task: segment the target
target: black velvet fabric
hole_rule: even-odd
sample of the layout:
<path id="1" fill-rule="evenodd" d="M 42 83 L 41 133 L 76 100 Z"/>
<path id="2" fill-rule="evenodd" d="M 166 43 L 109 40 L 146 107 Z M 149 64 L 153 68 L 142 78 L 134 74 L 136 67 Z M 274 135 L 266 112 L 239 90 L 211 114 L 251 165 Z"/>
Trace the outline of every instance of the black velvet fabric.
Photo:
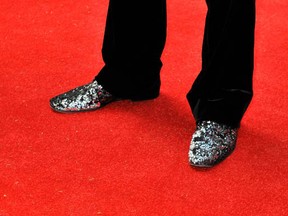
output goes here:
<path id="1" fill-rule="evenodd" d="M 202 52 L 202 69 L 186 96 L 196 121 L 210 120 L 229 125 L 239 127 L 242 118 L 251 101 L 253 94 L 252 83 L 253 73 L 254 51 L 255 5 L 255 0 L 206 0 L 208 9 L 206 19 Z M 161 84 L 160 73 L 162 66 L 161 56 L 165 45 L 167 22 L 165 0 L 147 0 L 143 1 L 127 0 L 110 0 L 109 5 L 102 51 L 102 55 L 105 65 L 95 79 L 114 95 L 134 100 L 142 100 L 156 98 L 159 94 Z"/>

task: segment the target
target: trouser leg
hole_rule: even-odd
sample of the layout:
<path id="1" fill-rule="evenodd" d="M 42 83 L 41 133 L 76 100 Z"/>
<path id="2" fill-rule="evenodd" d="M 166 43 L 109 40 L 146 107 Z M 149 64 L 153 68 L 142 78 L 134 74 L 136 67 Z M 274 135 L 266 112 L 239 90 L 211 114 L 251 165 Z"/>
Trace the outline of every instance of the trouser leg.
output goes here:
<path id="1" fill-rule="evenodd" d="M 252 88 L 253 61 L 254 59 L 254 39 L 255 17 L 255 0 L 206 0 L 208 8 L 206 19 L 204 37 L 202 51 L 202 69 L 187 95 L 187 98 L 196 121 L 211 120 L 232 126 L 239 127 L 242 118 L 252 98 L 253 93 Z"/>
<path id="2" fill-rule="evenodd" d="M 138 100 L 153 98 L 159 96 L 160 86 L 160 71 L 162 66 L 161 55 L 164 48 L 166 37 L 166 0 L 147 0 L 143 1 L 131 0 L 110 0 L 109 5 L 102 51 L 102 55 L 105 65 L 95 79 L 107 90 L 111 93 L 116 96 Z"/>

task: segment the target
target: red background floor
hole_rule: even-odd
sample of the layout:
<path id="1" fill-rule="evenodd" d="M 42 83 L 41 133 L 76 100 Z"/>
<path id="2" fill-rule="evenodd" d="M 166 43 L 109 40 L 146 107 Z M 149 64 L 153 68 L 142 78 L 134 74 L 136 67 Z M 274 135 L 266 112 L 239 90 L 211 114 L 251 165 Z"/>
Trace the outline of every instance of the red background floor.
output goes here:
<path id="1" fill-rule="evenodd" d="M 108 0 L 85 0 L 79 1 L 57 0 L 29 0 L 25 1 L 1 0 L 0 9 L 0 110 L 0 212 L 0 216 L 69 215 L 85 216 L 104 215 L 157 215 L 161 216 L 172 215 L 186 216 L 197 215 L 244 215 L 275 216 L 288 215 L 288 162 L 287 65 L 288 36 L 287 15 L 288 2 L 284 0 L 262 0 L 257 2 L 257 14 L 255 56 L 254 98 L 243 120 L 236 150 L 227 160 L 212 169 L 206 170 L 196 170 L 188 165 L 188 148 L 195 125 L 185 96 L 200 69 L 201 59 L 201 46 L 206 8 L 204 1 L 188 0 L 168 0 L 168 35 L 167 42 L 163 55 L 162 85 L 160 97 L 155 100 L 140 102 L 120 101 L 94 112 L 66 115 L 52 112 L 48 103 L 49 99 L 57 94 L 91 81 L 102 66 L 101 50 Z"/>

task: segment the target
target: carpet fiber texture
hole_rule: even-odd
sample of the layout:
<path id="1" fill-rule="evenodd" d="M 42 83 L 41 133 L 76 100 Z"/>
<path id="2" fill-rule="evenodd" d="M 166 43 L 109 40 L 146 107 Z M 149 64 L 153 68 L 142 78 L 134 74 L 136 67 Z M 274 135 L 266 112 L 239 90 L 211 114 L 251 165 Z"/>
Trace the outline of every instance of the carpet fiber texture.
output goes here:
<path id="1" fill-rule="evenodd" d="M 235 152 L 224 162 L 211 169 L 194 169 L 188 165 L 188 150 L 195 123 L 185 97 L 200 69 L 201 63 L 201 49 L 206 6 L 204 1 L 188 0 L 168 0 L 168 33 L 166 46 L 162 58 L 164 66 L 161 75 L 162 83 L 160 97 L 154 100 L 138 102 L 124 101 L 115 102 L 98 111 L 73 114 L 60 114 L 52 111 L 49 106 L 49 99 L 58 94 L 91 81 L 103 66 L 101 50 L 108 4 L 108 0 L 84 0 L 80 1 L 58 0 L 1 0 L 0 9 L 0 112 L 0 216 L 82 216 L 107 215 L 188 216 L 195 215 L 232 216 L 280 216 L 288 215 L 288 111 L 288 78 L 287 57 L 288 45 L 287 12 L 288 4 L 286 0 L 262 0 L 257 2 L 254 87 L 254 98 L 243 119 Z"/>

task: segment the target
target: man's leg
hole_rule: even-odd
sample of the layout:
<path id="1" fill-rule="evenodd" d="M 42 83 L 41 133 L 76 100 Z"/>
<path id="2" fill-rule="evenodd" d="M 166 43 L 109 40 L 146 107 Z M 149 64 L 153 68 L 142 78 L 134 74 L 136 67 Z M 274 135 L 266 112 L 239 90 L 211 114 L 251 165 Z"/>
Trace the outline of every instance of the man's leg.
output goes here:
<path id="1" fill-rule="evenodd" d="M 102 54 L 105 65 L 95 78 L 93 82 L 76 88 L 55 97 L 50 100 L 50 105 L 52 109 L 58 112 L 73 112 L 88 111 L 98 109 L 118 98 L 136 100 L 142 100 L 155 98 L 159 95 L 160 87 L 160 71 L 162 66 L 161 57 L 164 48 L 166 37 L 166 0 L 147 0 L 143 1 L 127 0 L 110 0 L 108 11 L 104 38 L 102 50 Z"/>
<path id="2" fill-rule="evenodd" d="M 155 98 L 159 95 L 160 85 L 160 71 L 162 64 L 160 57 L 164 48 L 166 37 L 166 0 L 147 0 L 143 1 L 127 0 L 110 0 L 108 12 L 104 39 L 103 43 L 102 54 L 105 65 L 98 75 L 96 76 L 96 80 L 108 91 L 116 96 L 136 100 Z"/>
<path id="3" fill-rule="evenodd" d="M 187 96 L 191 109 L 197 123 L 197 128 L 192 140 L 189 153 L 189 160 L 192 165 L 207 166 L 217 163 L 226 158 L 234 149 L 236 143 L 237 133 L 236 129 L 240 126 L 240 122 L 252 98 L 253 93 L 252 88 L 252 82 L 254 51 L 255 4 L 255 0 L 206 0 L 208 10 L 206 20 L 202 54 L 202 69 Z M 203 136 L 214 136 L 214 138 L 208 139 Z M 205 149 L 205 145 L 210 147 Z M 226 132 L 222 132 L 225 128 Z"/>

